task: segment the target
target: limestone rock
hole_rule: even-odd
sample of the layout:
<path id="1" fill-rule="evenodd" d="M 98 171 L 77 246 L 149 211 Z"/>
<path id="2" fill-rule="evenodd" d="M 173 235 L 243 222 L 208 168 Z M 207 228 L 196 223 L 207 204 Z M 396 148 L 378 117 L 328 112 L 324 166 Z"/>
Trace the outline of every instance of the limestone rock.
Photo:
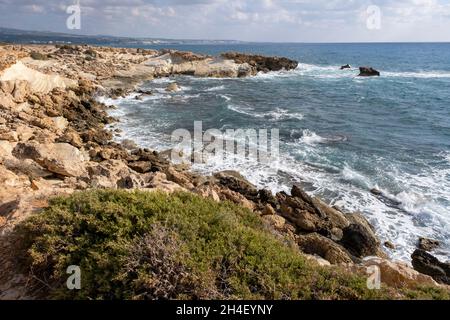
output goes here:
<path id="1" fill-rule="evenodd" d="M 40 144 L 33 142 L 29 143 L 19 143 L 13 151 L 13 155 L 20 159 L 31 159 L 51 172 L 64 176 L 73 177 L 83 176 L 87 173 L 83 163 L 87 160 L 85 157 L 79 150 L 71 145 L 65 143 L 45 144 Z"/>

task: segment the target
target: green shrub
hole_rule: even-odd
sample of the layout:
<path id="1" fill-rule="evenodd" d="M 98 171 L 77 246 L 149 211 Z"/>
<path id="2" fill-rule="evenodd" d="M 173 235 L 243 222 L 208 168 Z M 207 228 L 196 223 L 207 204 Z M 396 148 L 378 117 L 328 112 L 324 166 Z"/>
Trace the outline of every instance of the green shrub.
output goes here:
<path id="1" fill-rule="evenodd" d="M 377 291 L 367 290 L 365 278 L 346 273 L 336 268 L 322 268 L 311 264 L 292 246 L 272 235 L 254 213 L 227 202 L 219 203 L 186 193 L 166 194 L 162 193 L 115 191 L 88 191 L 52 200 L 49 208 L 27 220 L 16 229 L 20 252 L 24 253 L 20 264 L 30 271 L 39 284 L 46 283 L 45 297 L 69 299 L 371 299 L 392 297 L 392 292 L 385 289 Z M 82 288 L 78 291 L 69 291 L 64 284 L 67 278 L 66 270 L 69 265 L 79 265 L 82 271 Z"/>

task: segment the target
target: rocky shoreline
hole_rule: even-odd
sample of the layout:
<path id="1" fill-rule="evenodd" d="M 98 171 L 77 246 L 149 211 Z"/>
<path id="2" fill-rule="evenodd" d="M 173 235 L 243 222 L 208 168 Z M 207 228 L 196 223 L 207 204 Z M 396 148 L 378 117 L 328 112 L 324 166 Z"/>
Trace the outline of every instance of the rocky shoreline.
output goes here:
<path id="1" fill-rule="evenodd" d="M 420 252 L 414 255 L 417 263 L 413 264 L 422 274 L 404 264 L 389 261 L 372 227 L 360 213 L 343 213 L 339 208 L 332 208 L 317 198 L 311 197 L 295 185 L 290 195 L 283 192 L 273 195 L 269 190 L 259 190 L 236 172 L 220 172 L 210 177 L 192 173 L 187 165 L 174 165 L 163 155 L 151 150 L 140 148 L 132 143 L 118 143 L 113 141 L 113 133 L 106 127 L 118 120 L 108 116 L 108 107 L 96 100 L 99 95 L 114 97 L 124 96 L 135 90 L 140 83 L 156 78 L 180 75 L 190 75 L 200 77 L 246 77 L 265 72 L 296 69 L 298 62 L 284 58 L 228 53 L 215 57 L 171 50 L 126 49 L 82 46 L 26 46 L 0 45 L 0 263 L 3 271 L 0 277 L 0 299 L 16 299 L 33 298 L 27 290 L 26 275 L 17 274 L 14 263 L 14 247 L 10 235 L 17 224 L 46 207 L 50 197 L 90 189 L 138 189 L 148 191 L 162 190 L 169 193 L 180 190 L 190 192 L 219 201 L 230 201 L 256 212 L 273 232 L 293 242 L 311 260 L 322 266 L 342 268 L 365 275 L 368 266 L 378 266 L 381 271 L 381 281 L 387 285 L 398 288 L 425 285 L 444 287 L 437 282 L 449 284 L 450 273 L 448 264 L 437 262 Z"/>

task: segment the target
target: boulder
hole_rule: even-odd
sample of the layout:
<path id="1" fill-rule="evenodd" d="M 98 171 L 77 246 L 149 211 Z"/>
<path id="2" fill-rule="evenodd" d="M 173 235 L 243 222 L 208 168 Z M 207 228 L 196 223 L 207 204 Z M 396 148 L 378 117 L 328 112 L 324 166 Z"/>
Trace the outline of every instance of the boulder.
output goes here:
<path id="1" fill-rule="evenodd" d="M 361 264 L 355 265 L 354 264 L 346 266 L 351 271 L 363 274 L 367 274 L 368 268 L 374 266 L 378 268 L 380 272 L 381 282 L 388 286 L 400 289 L 407 288 L 412 289 L 416 289 L 421 286 L 436 286 L 437 284 L 431 277 L 420 273 L 408 266 L 406 263 L 396 262 L 386 259 L 373 257 L 364 260 Z"/>
<path id="2" fill-rule="evenodd" d="M 180 91 L 180 89 L 177 83 L 176 82 L 172 82 L 174 83 L 171 83 L 167 86 L 166 91 L 169 92 L 173 92 Z"/>
<path id="3" fill-rule="evenodd" d="M 343 236 L 340 242 L 350 253 L 357 257 L 361 257 L 374 256 L 380 254 L 380 243 L 374 232 L 371 227 L 366 220 L 362 220 L 359 218 L 357 219 L 353 219 L 352 223 L 347 227 L 343 229 Z"/>
<path id="4" fill-rule="evenodd" d="M 380 76 L 380 72 L 370 67 L 361 67 L 359 68 L 360 72 L 359 76 L 364 77 L 376 76 Z"/>
<path id="5" fill-rule="evenodd" d="M 352 263 L 352 259 L 346 250 L 338 244 L 327 238 L 317 233 L 311 233 L 311 234 L 299 236 L 298 241 L 299 248 L 306 254 L 318 255 L 333 264 L 348 263 Z"/>
<path id="6" fill-rule="evenodd" d="M 422 238 L 419 238 L 418 248 L 425 251 L 432 251 L 440 246 L 440 242 L 439 241 L 421 237 Z"/>
<path id="7" fill-rule="evenodd" d="M 412 264 L 415 270 L 423 274 L 428 275 L 438 282 L 443 284 L 450 285 L 450 263 L 444 263 L 440 261 L 435 257 L 423 250 L 417 249 L 412 255 Z"/>
<path id="8" fill-rule="evenodd" d="M 83 146 L 83 142 L 79 134 L 74 130 L 69 128 L 66 131 L 61 137 L 59 137 L 57 141 L 63 143 L 68 143 L 77 148 L 81 148 Z"/>
<path id="9" fill-rule="evenodd" d="M 109 160 L 99 163 L 91 163 L 86 167 L 89 175 L 89 182 L 91 186 L 95 188 L 116 189 L 121 189 L 144 188 L 148 182 L 145 175 L 141 176 L 127 166 L 123 161 L 117 160 Z"/>
<path id="10" fill-rule="evenodd" d="M 85 176 L 87 173 L 83 163 L 87 160 L 85 155 L 81 153 L 78 149 L 69 144 L 63 143 L 45 144 L 41 144 L 33 142 L 29 142 L 25 143 L 19 143 L 13 151 L 13 155 L 20 159 L 31 159 L 49 171 L 63 176 L 76 177 Z"/>
<path id="11" fill-rule="evenodd" d="M 249 200 L 256 202 L 258 201 L 258 191 L 256 187 L 247 180 L 239 173 L 235 171 L 222 171 L 214 175 L 214 178 L 217 179 L 217 183 L 229 189 L 242 195 Z"/>
<path id="12" fill-rule="evenodd" d="M 351 66 L 348 64 L 342 66 L 341 65 L 340 70 L 351 69 Z"/>

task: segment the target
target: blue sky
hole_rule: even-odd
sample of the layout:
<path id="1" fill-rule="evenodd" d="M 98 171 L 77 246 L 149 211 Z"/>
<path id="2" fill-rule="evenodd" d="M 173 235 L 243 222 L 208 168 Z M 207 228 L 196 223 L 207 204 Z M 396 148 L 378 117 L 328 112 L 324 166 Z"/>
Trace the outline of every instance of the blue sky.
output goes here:
<path id="1" fill-rule="evenodd" d="M 426 41 L 450 41 L 450 0 L 278 0 L 83 0 L 79 0 L 81 5 L 81 29 L 74 32 L 81 34 L 106 34 L 122 36 L 156 37 L 194 39 L 231 39 L 249 41 L 316 42 Z M 66 27 L 66 8 L 75 2 L 71 0 L 0 0 L 0 26 L 32 30 L 44 30 L 62 32 L 70 32 Z M 380 28 L 367 28 L 367 20 L 377 18 Z M 374 16 L 372 11 L 367 11 L 369 6 L 378 6 L 381 16 Z"/>

